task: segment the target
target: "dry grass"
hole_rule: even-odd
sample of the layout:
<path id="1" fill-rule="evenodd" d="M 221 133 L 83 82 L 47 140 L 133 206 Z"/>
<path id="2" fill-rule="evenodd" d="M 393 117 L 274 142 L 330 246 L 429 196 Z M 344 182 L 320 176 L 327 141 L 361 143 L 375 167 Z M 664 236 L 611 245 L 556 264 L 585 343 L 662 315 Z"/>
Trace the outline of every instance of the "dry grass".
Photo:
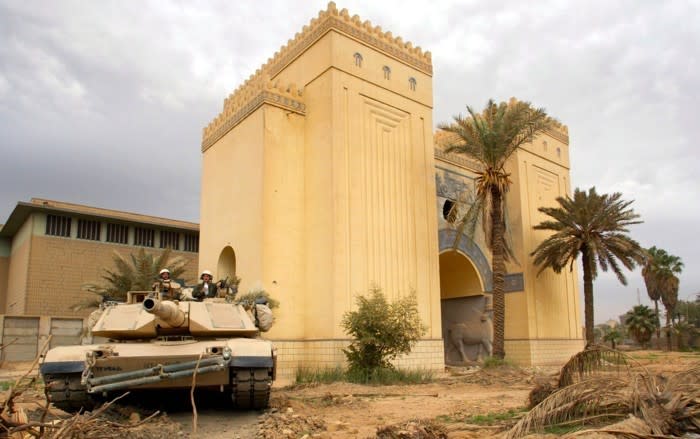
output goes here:
<path id="1" fill-rule="evenodd" d="M 511 439 L 522 437 L 533 431 L 543 431 L 546 427 L 568 425 L 595 425 L 607 424 L 615 420 L 628 419 L 614 426 L 595 430 L 621 437 L 664 437 L 681 435 L 688 432 L 700 434 L 700 363 L 695 363 L 687 369 L 669 376 L 654 376 L 638 363 L 623 353 L 599 346 L 576 354 L 561 370 L 558 389 L 534 407 L 507 433 L 506 438 Z M 593 430 L 587 430 L 575 434 L 582 434 Z"/>

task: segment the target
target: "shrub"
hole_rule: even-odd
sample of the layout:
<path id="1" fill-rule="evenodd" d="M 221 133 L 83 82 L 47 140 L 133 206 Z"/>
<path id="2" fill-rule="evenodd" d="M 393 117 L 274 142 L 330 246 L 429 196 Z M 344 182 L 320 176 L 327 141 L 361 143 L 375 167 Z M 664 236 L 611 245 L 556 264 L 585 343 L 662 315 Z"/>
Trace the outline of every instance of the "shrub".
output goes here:
<path id="1" fill-rule="evenodd" d="M 407 354 L 426 330 L 420 320 L 415 292 L 390 303 L 378 287 L 372 287 L 367 296 L 357 296 L 358 310 L 344 313 L 342 325 L 346 333 L 352 337 L 353 341 L 348 348 L 343 350 L 349 363 L 349 374 L 363 376 L 370 382 L 381 369 L 393 369 L 391 361 L 401 354 Z"/>

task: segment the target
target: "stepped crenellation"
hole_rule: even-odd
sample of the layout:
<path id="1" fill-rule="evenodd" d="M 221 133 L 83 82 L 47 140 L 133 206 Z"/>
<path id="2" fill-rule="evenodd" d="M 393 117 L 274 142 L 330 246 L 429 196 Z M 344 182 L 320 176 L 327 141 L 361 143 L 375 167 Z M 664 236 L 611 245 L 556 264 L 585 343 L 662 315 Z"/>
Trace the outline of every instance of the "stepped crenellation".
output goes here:
<path id="1" fill-rule="evenodd" d="M 264 91 L 272 93 L 282 99 L 286 98 L 303 107 L 302 91 L 297 89 L 294 84 L 281 84 L 270 79 L 277 75 L 290 63 L 319 38 L 332 28 L 373 47 L 427 74 L 432 76 L 432 56 L 430 52 L 414 46 L 411 42 L 404 42 L 401 37 L 394 37 L 390 31 L 384 32 L 380 26 L 375 26 L 368 20 L 362 21 L 358 15 L 350 15 L 347 9 L 338 10 L 334 2 L 330 2 L 326 10 L 322 10 L 290 40 L 283 46 L 260 68 L 230 94 L 224 101 L 223 111 L 203 129 L 203 145 L 211 145 L 214 137 L 219 138 L 223 127 L 232 125 L 231 118 L 240 114 L 240 110 L 246 107 Z"/>

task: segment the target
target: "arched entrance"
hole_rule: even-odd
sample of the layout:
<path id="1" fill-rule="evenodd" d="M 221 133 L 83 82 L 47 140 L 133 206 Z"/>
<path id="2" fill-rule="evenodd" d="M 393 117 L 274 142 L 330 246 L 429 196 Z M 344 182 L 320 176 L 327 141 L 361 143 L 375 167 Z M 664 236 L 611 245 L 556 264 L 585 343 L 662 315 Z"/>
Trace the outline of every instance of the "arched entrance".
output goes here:
<path id="1" fill-rule="evenodd" d="M 474 266 L 466 256 L 457 251 L 447 251 L 439 254 L 440 280 L 440 287 L 441 299 L 456 298 L 470 296 L 483 295 L 483 290 L 482 283 Z"/>
<path id="2" fill-rule="evenodd" d="M 491 272 L 486 259 L 478 246 L 466 235 L 461 236 L 458 248 L 454 249 L 454 240 L 457 234 L 452 230 L 445 230 L 440 232 L 440 248 L 441 252 L 439 256 L 442 333 L 444 342 L 445 364 L 450 365 L 458 365 L 463 364 L 462 357 L 458 349 L 458 345 L 453 338 L 458 338 L 456 329 L 468 328 L 467 336 L 479 338 L 483 327 L 482 316 L 486 307 L 485 291 L 489 291 L 492 281 Z M 478 352 L 478 345 L 464 346 L 464 354 L 471 360 L 475 360 Z M 481 352 L 484 357 L 488 354 Z"/>
<path id="3" fill-rule="evenodd" d="M 221 279 L 229 278 L 233 278 L 236 273 L 236 262 L 235 253 L 231 246 L 226 246 L 221 252 L 218 260 L 217 267 L 217 271 L 216 275 Z"/>

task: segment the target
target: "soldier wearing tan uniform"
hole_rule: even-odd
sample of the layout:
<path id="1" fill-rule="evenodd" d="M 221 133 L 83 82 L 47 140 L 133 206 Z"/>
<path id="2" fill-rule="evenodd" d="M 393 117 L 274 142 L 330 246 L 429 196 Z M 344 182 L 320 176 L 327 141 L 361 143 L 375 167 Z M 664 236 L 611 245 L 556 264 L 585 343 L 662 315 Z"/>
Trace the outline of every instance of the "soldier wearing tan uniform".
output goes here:
<path id="1" fill-rule="evenodd" d="M 161 293 L 162 300 L 178 300 L 180 297 L 181 288 L 180 284 L 170 279 L 170 271 L 166 268 L 162 268 L 159 273 L 160 280 L 156 282 L 152 285 L 152 290 L 158 293 Z"/>

